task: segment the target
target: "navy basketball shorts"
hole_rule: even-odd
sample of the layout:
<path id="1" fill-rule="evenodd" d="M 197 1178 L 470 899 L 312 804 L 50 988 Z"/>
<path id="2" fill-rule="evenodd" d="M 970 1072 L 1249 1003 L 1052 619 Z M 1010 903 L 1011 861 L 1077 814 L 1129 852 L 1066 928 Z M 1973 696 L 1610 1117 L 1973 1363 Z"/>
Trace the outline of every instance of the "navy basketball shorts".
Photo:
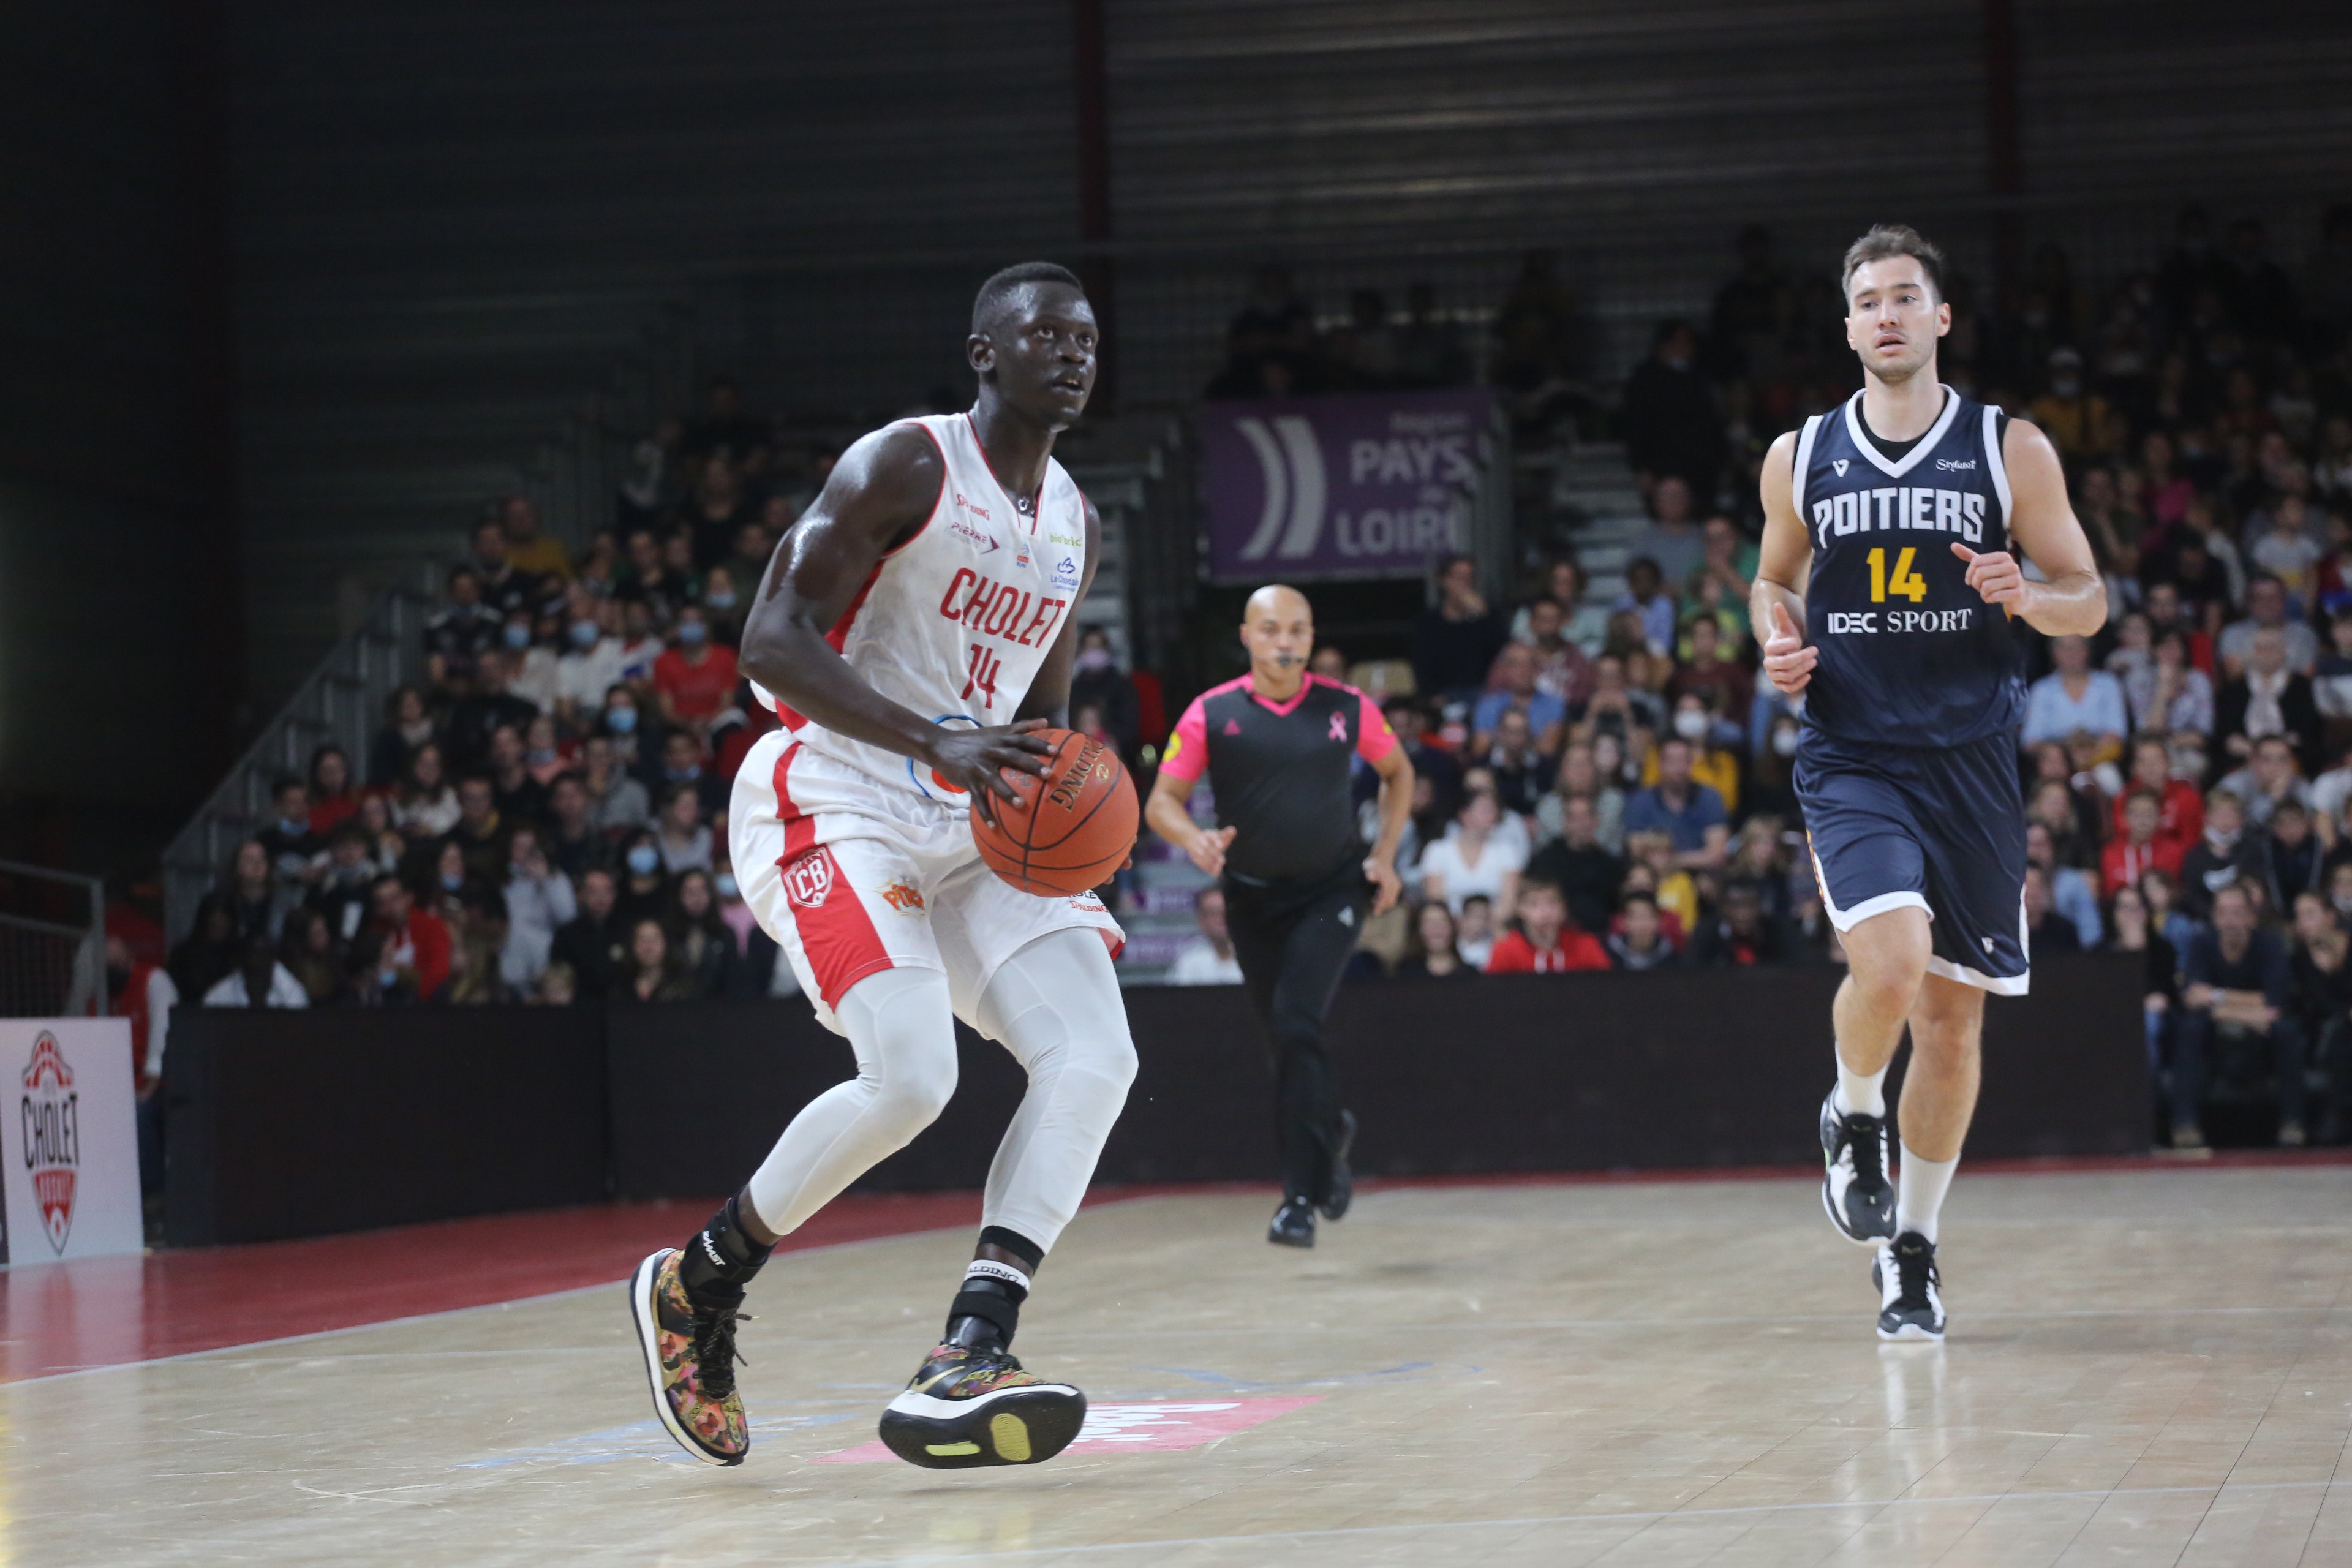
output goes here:
<path id="1" fill-rule="evenodd" d="M 2015 742 L 2005 731 L 1959 747 L 1912 748 L 1843 741 L 1806 727 L 1792 777 L 1809 830 L 1815 873 L 1831 921 L 1842 934 L 1877 913 L 1906 906 L 1924 908 L 1931 918 L 1930 973 L 2002 995 L 2025 994 L 2031 973 L 2022 897 L 2027 847 Z"/>

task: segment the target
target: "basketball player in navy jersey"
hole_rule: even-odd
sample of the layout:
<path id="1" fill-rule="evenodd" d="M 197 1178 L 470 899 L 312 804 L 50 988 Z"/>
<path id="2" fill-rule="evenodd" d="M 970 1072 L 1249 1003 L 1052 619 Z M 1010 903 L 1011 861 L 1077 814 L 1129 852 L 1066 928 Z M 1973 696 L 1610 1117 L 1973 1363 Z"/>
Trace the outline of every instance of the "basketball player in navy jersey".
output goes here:
<path id="1" fill-rule="evenodd" d="M 1864 367 L 1864 388 L 1837 411 L 1813 416 L 1771 447 L 1760 481 L 1766 523 L 1750 607 L 1769 679 L 1805 705 L 1795 776 L 1825 905 L 1850 962 L 1832 1009 L 1838 1081 L 1821 1111 L 1825 1209 L 1843 1236 L 1874 1249 L 1883 1340 L 1940 1340 L 1946 1327 L 1937 1257 L 1937 1219 L 1977 1100 L 1984 997 L 2026 993 L 2030 972 L 2021 895 L 2027 858 L 2015 738 L 2024 702 L 2015 618 L 2049 636 L 2094 634 L 2105 620 L 2105 591 L 2068 499 L 2058 454 L 2041 431 L 1937 382 L 1937 341 L 1950 330 L 1941 252 L 1907 226 L 1874 226 L 1844 258 L 1847 338 Z M 1900 1104 L 1901 1184 L 1891 1180 L 1883 1079 L 1907 1022 L 1914 1047 Z"/>

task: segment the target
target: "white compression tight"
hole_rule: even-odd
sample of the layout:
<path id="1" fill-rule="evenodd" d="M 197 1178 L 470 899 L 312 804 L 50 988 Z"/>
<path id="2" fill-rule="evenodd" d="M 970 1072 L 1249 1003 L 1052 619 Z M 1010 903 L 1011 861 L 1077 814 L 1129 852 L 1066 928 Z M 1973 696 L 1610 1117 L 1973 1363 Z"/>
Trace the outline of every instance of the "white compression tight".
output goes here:
<path id="1" fill-rule="evenodd" d="M 1002 1042 L 1026 1070 L 1030 1086 L 992 1163 L 986 1189 L 983 1224 L 1005 1226 L 1048 1249 L 1075 1214 L 1135 1073 L 1136 1058 L 1114 970 L 1099 938 L 1092 930 L 1065 930 L 1032 942 L 1000 966 L 976 1008 L 980 1031 Z M 812 1100 L 793 1121 L 750 1182 L 751 1200 L 761 1220 L 779 1235 L 791 1233 L 866 1171 L 909 1142 L 936 1118 L 956 1088 L 958 1067 L 948 982 L 938 970 L 902 968 L 879 972 L 855 984 L 835 1008 L 856 1055 L 859 1075 Z"/>

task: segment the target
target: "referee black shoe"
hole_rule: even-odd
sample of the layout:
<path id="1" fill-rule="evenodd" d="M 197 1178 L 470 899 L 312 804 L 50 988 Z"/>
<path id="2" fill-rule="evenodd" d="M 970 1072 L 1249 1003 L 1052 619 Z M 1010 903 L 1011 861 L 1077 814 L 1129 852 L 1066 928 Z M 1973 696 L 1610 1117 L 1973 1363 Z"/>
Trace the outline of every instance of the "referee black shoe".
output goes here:
<path id="1" fill-rule="evenodd" d="M 1821 1194 L 1825 1212 L 1841 1235 L 1859 1245 L 1880 1247 L 1895 1237 L 1895 1191 L 1887 1175 L 1889 1137 L 1885 1121 L 1880 1117 L 1838 1112 L 1833 1093 L 1822 1102 L 1819 1128 L 1826 1167 Z"/>
<path id="2" fill-rule="evenodd" d="M 1906 1232 L 1880 1250 L 1874 1264 L 1873 1281 L 1882 1293 L 1882 1308 L 1876 1330 L 1881 1340 L 1942 1342 L 1947 1321 L 1939 1296 L 1940 1277 L 1934 1243 L 1916 1232 Z"/>
<path id="3" fill-rule="evenodd" d="M 1270 1222 L 1267 1237 L 1272 1244 L 1298 1247 L 1313 1247 L 1316 1240 L 1316 1217 L 1314 1206 L 1306 1199 L 1286 1197 Z"/>
<path id="4" fill-rule="evenodd" d="M 1338 1144 L 1331 1156 L 1330 1172 L 1325 1197 L 1317 1206 L 1324 1219 L 1335 1221 L 1341 1219 L 1348 1212 L 1352 1202 L 1353 1184 L 1349 1156 L 1358 1124 L 1353 1113 L 1343 1110 L 1340 1113 L 1340 1133 Z"/>

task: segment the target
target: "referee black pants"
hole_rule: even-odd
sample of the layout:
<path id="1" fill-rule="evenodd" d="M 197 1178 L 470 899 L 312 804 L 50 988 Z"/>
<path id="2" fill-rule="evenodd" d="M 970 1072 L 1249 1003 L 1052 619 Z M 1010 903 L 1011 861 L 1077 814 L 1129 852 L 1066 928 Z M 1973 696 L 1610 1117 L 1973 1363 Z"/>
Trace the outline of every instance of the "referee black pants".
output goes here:
<path id="1" fill-rule="evenodd" d="M 1326 1199 L 1340 1134 L 1340 1104 L 1324 1038 L 1325 1023 L 1349 958 L 1361 931 L 1370 891 L 1355 856 L 1322 877 L 1258 883 L 1228 874 L 1223 882 L 1229 931 L 1244 984 L 1268 1044 L 1276 1083 L 1276 1126 L 1286 1196 L 1318 1203 Z"/>

